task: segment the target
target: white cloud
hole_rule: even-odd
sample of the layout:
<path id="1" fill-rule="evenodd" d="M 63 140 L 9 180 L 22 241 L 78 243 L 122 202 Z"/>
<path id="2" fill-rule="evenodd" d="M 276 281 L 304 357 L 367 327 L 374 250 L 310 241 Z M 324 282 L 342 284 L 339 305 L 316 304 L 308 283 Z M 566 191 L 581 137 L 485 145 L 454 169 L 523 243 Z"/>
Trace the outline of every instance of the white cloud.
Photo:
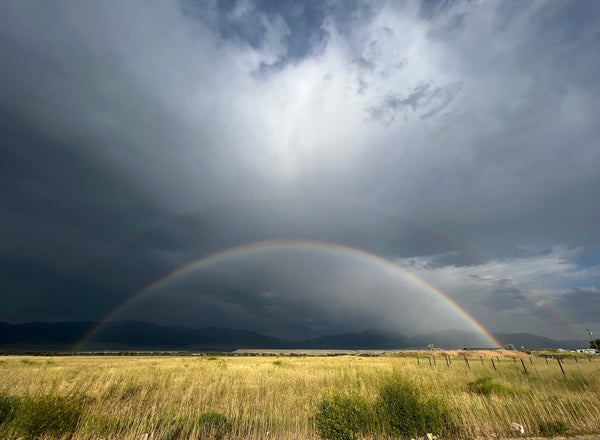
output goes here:
<path id="1" fill-rule="evenodd" d="M 523 257 L 492 260 L 483 264 L 464 266 L 435 266 L 436 257 L 415 257 L 403 259 L 396 259 L 395 263 L 437 287 L 467 310 L 490 330 L 511 332 L 518 328 L 526 328 L 533 332 L 542 329 L 549 335 L 565 338 L 578 334 L 577 328 L 570 329 L 572 334 L 565 335 L 564 330 L 557 332 L 557 325 L 573 327 L 574 322 L 565 321 L 576 317 L 566 318 L 561 310 L 565 308 L 565 298 L 573 293 L 573 279 L 585 280 L 592 283 L 598 275 L 599 267 L 582 268 L 575 263 L 582 251 L 581 247 L 570 249 L 564 246 L 559 246 L 544 252 Z M 576 313 L 578 307 L 574 304 L 569 304 L 569 314 Z"/>

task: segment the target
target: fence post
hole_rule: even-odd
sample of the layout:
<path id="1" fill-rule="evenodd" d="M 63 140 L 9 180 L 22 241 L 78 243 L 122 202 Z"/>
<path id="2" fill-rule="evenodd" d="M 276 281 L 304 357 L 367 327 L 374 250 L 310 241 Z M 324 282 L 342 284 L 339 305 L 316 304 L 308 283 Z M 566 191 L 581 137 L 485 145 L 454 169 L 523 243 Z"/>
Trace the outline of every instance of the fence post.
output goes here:
<path id="1" fill-rule="evenodd" d="M 527 370 L 525 366 L 525 364 L 522 358 L 521 360 L 522 366 L 524 370 L 525 374 L 528 374 Z"/>
<path id="2" fill-rule="evenodd" d="M 492 365 L 495 371 L 497 371 L 496 366 L 494 362 L 493 358 L 490 358 Z"/>
<path id="3" fill-rule="evenodd" d="M 468 368 L 470 369 L 470 365 L 468 360 L 466 356 L 465 355 L 464 359 Z"/>
<path id="4" fill-rule="evenodd" d="M 563 375 L 565 375 L 565 372 L 563 368 L 562 364 L 560 360 L 561 359 L 557 357 L 558 365 L 559 365 Z"/>

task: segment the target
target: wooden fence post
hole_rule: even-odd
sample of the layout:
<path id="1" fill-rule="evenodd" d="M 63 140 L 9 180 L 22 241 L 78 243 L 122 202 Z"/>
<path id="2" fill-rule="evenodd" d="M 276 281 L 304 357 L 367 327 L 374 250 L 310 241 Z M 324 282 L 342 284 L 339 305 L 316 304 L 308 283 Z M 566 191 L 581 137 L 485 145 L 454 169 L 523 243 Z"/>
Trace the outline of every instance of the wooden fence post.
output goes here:
<path id="1" fill-rule="evenodd" d="M 522 358 L 521 360 L 522 366 L 524 370 L 525 374 L 528 374 L 527 370 L 525 366 L 525 364 Z"/>

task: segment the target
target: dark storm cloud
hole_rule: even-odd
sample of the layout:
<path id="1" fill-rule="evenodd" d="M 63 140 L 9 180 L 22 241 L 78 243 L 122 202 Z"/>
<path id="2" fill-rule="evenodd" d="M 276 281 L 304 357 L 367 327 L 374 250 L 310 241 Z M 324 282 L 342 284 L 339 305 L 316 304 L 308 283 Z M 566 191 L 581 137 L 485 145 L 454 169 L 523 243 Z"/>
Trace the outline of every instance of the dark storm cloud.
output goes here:
<path id="1" fill-rule="evenodd" d="M 593 287 L 581 287 L 569 290 L 561 296 L 556 306 L 571 319 L 575 319 L 579 323 L 590 323 L 597 325 L 600 314 L 600 288 L 595 286 Z"/>
<path id="2" fill-rule="evenodd" d="M 98 319 L 151 283 L 187 263 L 228 248 L 262 240 L 291 239 L 339 243 L 389 258 L 412 270 L 499 331 L 522 324 L 524 330 L 553 326 L 542 319 L 537 304 L 561 305 L 577 316 L 594 307 L 594 264 L 580 262 L 580 254 L 594 262 L 600 248 L 598 123 L 600 78 L 599 9 L 597 2 L 485 2 L 449 1 L 368 2 L 184 1 L 177 3 L 107 5 L 100 3 L 6 3 L 0 6 L 0 258 L 2 265 L 2 321 Z M 144 303 L 130 316 L 201 326 L 197 317 L 290 334 L 307 329 L 315 333 L 377 322 L 378 312 L 392 325 L 403 318 L 382 313 L 395 286 L 367 273 L 358 281 L 359 265 L 350 274 L 340 269 L 334 258 L 319 263 L 283 258 L 258 268 L 250 259 L 225 275 L 199 279 L 201 307 L 191 307 L 193 289 L 180 292 L 186 301 L 172 303 L 166 294 Z M 371 291 L 377 307 L 364 307 Z M 550 249 L 547 254 L 522 249 Z M 530 325 L 523 316 L 538 316 Z"/>
<path id="3" fill-rule="evenodd" d="M 456 82 L 445 85 L 441 87 L 431 87 L 431 83 L 427 82 L 422 82 L 414 87 L 406 97 L 392 93 L 387 95 L 379 105 L 367 109 L 372 118 L 378 120 L 387 125 L 391 124 L 395 119 L 397 113 L 403 113 L 407 118 L 407 111 L 410 109 L 413 113 L 420 109 L 426 110 L 419 115 L 420 119 L 426 119 L 438 113 L 450 104 L 453 100 L 456 94 L 460 92 L 462 86 L 462 82 Z"/>
<path id="4" fill-rule="evenodd" d="M 497 310 L 501 310 L 512 309 L 523 306 L 526 302 L 526 300 L 523 294 L 519 289 L 512 287 L 498 287 L 491 290 L 489 298 L 486 300 L 487 304 Z"/>

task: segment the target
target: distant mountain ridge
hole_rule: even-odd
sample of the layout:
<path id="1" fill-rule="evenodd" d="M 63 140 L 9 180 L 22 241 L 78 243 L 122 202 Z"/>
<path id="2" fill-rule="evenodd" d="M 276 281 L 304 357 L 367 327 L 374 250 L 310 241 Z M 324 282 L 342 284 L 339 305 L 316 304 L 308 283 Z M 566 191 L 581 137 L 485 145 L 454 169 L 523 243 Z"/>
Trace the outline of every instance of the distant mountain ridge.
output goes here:
<path id="1" fill-rule="evenodd" d="M 351 350 L 384 349 L 424 349 L 430 344 L 443 349 L 483 348 L 480 335 L 476 333 L 451 329 L 422 335 L 406 336 L 399 333 L 377 330 L 367 330 L 360 332 L 327 335 L 302 341 L 288 341 L 245 330 L 214 327 L 192 329 L 180 326 L 170 327 L 145 322 L 131 321 L 107 323 L 88 341 L 78 349 L 85 350 L 179 350 L 183 351 L 198 350 L 228 351 L 243 348 L 268 349 L 347 349 Z M 98 322 L 73 322 L 12 324 L 0 322 L 0 349 L 43 350 L 70 351 L 75 349 L 78 343 L 97 326 Z M 561 348 L 570 349 L 587 347 L 586 341 L 559 341 L 529 333 L 498 333 L 493 336 L 504 344 L 512 344 L 517 348 L 535 349 L 544 348 Z"/>
<path id="2" fill-rule="evenodd" d="M 327 335 L 311 339 L 297 343 L 298 348 L 313 349 L 351 349 L 355 350 L 366 349 L 399 349 L 411 346 L 410 339 L 398 333 L 380 331 L 376 330 L 366 330 L 359 333 L 349 333 L 334 335 Z"/>
<path id="3" fill-rule="evenodd" d="M 183 327 L 168 327 L 150 323 L 133 321 L 107 323 L 80 349 L 118 349 L 187 350 L 230 350 L 238 348 L 286 348 L 286 344 L 277 339 L 251 331 L 211 327 L 196 329 L 190 329 Z M 41 348 L 63 350 L 72 350 L 99 324 L 95 322 L 64 322 L 62 323 L 32 323 L 12 325 L 7 323 L 0 323 L 0 348 Z"/>

